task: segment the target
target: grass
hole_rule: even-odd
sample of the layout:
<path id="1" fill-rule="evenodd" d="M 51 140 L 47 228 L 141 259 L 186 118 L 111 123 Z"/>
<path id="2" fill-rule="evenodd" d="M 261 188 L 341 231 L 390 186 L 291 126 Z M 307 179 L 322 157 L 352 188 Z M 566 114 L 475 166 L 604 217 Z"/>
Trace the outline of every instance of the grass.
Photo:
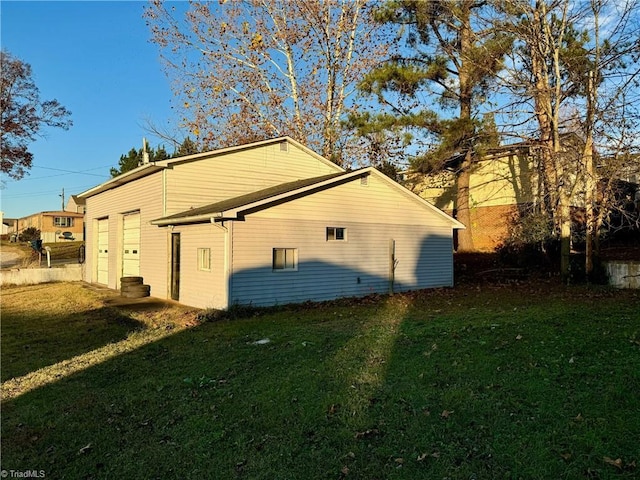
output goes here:
<path id="1" fill-rule="evenodd" d="M 55 298 L 57 285 L 3 290 L 2 372 L 3 380 L 2 431 L 2 470 L 44 470 L 49 478 L 343 478 L 350 479 L 637 478 L 640 442 L 640 292 L 541 284 L 509 288 L 464 286 L 455 289 L 274 309 L 239 318 L 192 325 L 193 313 L 166 308 L 142 313 L 122 310 L 96 317 L 96 340 L 82 345 L 86 327 L 104 300 L 99 294 L 75 284 L 65 286 L 81 292 L 66 311 L 51 315 L 52 327 L 47 329 L 41 306 L 27 299 L 39 295 Z M 39 361 L 33 362 L 18 339 L 22 335 L 40 348 Z M 76 359 L 83 368 L 66 368 L 62 357 Z"/>
<path id="2" fill-rule="evenodd" d="M 44 243 L 42 248 L 49 247 L 50 251 L 50 256 L 53 261 L 61 261 L 63 260 L 77 262 L 79 255 L 79 247 L 85 243 L 81 241 L 63 241 L 52 243 Z M 21 267 L 35 266 L 38 262 L 38 256 L 33 250 L 28 242 L 19 242 L 13 243 L 3 240 L 1 243 L 0 248 L 9 251 L 20 252 L 23 259 L 21 263 Z M 43 264 L 46 264 L 46 256 L 44 256 Z"/>

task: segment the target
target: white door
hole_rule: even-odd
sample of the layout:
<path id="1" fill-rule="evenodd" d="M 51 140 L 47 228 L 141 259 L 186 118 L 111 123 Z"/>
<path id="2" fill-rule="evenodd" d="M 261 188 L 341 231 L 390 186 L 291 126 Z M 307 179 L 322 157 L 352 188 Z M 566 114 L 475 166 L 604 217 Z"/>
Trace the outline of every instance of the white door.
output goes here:
<path id="1" fill-rule="evenodd" d="M 125 215 L 123 221 L 123 269 L 122 276 L 139 276 L 140 274 L 140 216 L 139 212 Z"/>
<path id="2" fill-rule="evenodd" d="M 108 247 L 109 232 L 108 225 L 108 219 L 98 220 L 98 241 L 97 264 L 97 283 L 108 285 L 109 271 L 108 266 L 109 262 Z"/>

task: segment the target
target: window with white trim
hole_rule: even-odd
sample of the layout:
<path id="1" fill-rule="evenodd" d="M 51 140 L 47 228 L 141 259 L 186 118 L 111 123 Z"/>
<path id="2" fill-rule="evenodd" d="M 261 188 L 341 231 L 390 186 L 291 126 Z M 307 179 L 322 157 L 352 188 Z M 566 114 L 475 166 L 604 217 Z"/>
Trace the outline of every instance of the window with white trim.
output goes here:
<path id="1" fill-rule="evenodd" d="M 272 267 L 273 271 L 296 271 L 298 262 L 297 255 L 297 248 L 273 248 Z"/>
<path id="2" fill-rule="evenodd" d="M 54 217 L 54 226 L 59 227 L 72 227 L 74 218 L 72 217 Z"/>
<path id="3" fill-rule="evenodd" d="M 203 271 L 211 271 L 211 252 L 210 248 L 197 248 L 198 266 L 198 270 Z"/>
<path id="4" fill-rule="evenodd" d="M 342 227 L 326 227 L 326 241 L 346 241 L 346 228 Z"/>

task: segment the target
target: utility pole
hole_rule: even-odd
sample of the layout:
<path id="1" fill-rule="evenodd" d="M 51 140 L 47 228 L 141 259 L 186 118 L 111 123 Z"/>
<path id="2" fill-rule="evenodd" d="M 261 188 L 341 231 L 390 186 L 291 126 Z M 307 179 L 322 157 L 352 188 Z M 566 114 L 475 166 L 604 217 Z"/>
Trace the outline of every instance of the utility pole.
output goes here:
<path id="1" fill-rule="evenodd" d="M 61 212 L 65 210 L 65 197 L 64 188 L 62 188 L 62 192 L 60 196 L 62 200 L 61 204 L 62 204 Z"/>

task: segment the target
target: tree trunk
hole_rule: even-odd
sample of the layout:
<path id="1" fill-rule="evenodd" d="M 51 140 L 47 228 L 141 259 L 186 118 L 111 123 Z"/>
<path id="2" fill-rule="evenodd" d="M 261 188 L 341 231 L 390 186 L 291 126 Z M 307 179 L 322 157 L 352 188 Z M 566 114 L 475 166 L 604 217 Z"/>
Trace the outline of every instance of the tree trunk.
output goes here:
<path id="1" fill-rule="evenodd" d="M 560 249 L 561 257 L 560 270 L 563 283 L 569 283 L 571 275 L 570 261 L 571 247 L 571 210 L 569 197 L 562 191 L 561 191 L 558 208 L 559 216 L 558 222 L 560 226 Z"/>
<path id="2" fill-rule="evenodd" d="M 584 160 L 586 173 L 585 200 L 586 243 L 585 250 L 585 274 L 588 281 L 593 280 L 595 260 L 597 253 L 595 249 L 596 245 L 595 240 L 598 234 L 596 227 L 597 220 L 595 216 L 594 208 L 596 192 L 596 182 L 594 177 L 593 158 L 593 139 L 591 135 L 587 135 L 584 156 Z"/>
<path id="3" fill-rule="evenodd" d="M 457 178 L 457 191 L 456 202 L 457 212 L 456 219 L 465 225 L 466 229 L 458 231 L 458 251 L 472 251 L 474 247 L 472 232 L 471 215 L 469 197 L 470 173 L 472 158 L 472 152 L 468 150 Z"/>
<path id="4" fill-rule="evenodd" d="M 464 159 L 457 176 L 457 193 L 456 198 L 457 218 L 467 229 L 458 231 L 458 251 L 474 251 L 470 206 L 470 197 L 469 193 L 471 170 L 473 154 L 472 145 L 474 133 L 472 129 L 472 100 L 473 90 L 471 70 L 472 64 L 467 60 L 472 49 L 472 31 L 470 21 L 471 3 L 465 3 L 461 11 L 462 15 L 459 33 L 460 41 L 460 63 L 458 74 L 460 93 L 460 120 L 465 131 L 462 137 L 461 148 L 465 153 Z"/>

